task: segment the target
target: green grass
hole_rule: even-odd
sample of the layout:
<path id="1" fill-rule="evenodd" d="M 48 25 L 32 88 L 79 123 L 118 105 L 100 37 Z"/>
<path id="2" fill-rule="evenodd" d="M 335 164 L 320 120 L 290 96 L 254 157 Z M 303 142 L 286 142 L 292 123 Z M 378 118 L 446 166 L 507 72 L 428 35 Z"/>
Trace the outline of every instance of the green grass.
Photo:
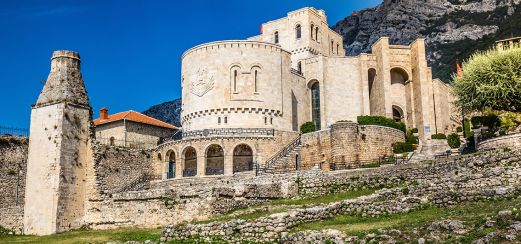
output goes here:
<path id="1" fill-rule="evenodd" d="M 284 212 L 292 208 L 308 205 L 325 204 L 349 199 L 353 199 L 362 196 L 373 194 L 377 189 L 371 188 L 373 189 L 362 189 L 351 191 L 326 195 L 318 197 L 314 196 L 305 196 L 301 198 L 285 199 L 280 199 L 267 202 L 262 204 L 251 206 L 247 208 L 238 209 L 221 216 L 206 221 L 198 222 L 199 223 L 207 223 L 217 221 L 228 221 L 234 219 L 250 220 L 271 215 L 272 214 Z M 257 209 L 253 212 L 240 213 L 249 209 Z M 271 209 L 266 210 L 267 207 L 271 207 Z"/>
<path id="2" fill-rule="evenodd" d="M 121 242 L 130 241 L 139 241 L 143 242 L 147 240 L 159 241 L 161 230 L 160 228 L 152 229 L 139 229 L 121 228 L 123 229 L 107 230 L 79 230 L 45 236 L 8 236 L 0 237 L 0 243 L 32 243 L 53 244 L 57 243 L 64 244 L 87 243 L 105 243 L 111 241 L 117 241 Z"/>
<path id="3" fill-rule="evenodd" d="M 443 219 L 455 219 L 463 221 L 465 225 L 473 227 L 480 223 L 482 223 L 487 216 L 494 216 L 498 211 L 521 207 L 521 199 L 519 199 L 478 202 L 467 203 L 448 208 L 441 208 L 433 206 L 427 206 L 423 209 L 412 211 L 408 213 L 394 215 L 382 216 L 374 218 L 349 215 L 340 215 L 323 221 L 303 224 L 296 227 L 292 230 L 294 232 L 308 230 L 337 229 L 349 235 L 363 236 L 369 233 L 376 233 L 380 229 L 397 229 L 406 233 L 412 233 L 413 229 L 428 225 L 432 222 Z M 450 237 L 458 239 L 452 239 L 449 241 L 462 241 L 465 243 L 469 240 L 474 240 L 494 230 L 492 229 L 485 229 L 480 232 L 471 232 L 461 236 Z"/>

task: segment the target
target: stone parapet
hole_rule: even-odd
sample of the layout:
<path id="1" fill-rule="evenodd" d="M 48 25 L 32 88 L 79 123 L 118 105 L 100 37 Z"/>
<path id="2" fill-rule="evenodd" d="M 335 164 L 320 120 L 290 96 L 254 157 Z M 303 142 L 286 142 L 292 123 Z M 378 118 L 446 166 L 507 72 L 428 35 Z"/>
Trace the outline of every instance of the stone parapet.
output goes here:
<path id="1" fill-rule="evenodd" d="M 512 150 L 517 149 L 521 149 L 521 133 L 515 133 L 517 134 L 512 134 L 495 138 L 489 139 L 478 143 L 477 148 L 480 151 L 499 149 L 508 149 Z"/>

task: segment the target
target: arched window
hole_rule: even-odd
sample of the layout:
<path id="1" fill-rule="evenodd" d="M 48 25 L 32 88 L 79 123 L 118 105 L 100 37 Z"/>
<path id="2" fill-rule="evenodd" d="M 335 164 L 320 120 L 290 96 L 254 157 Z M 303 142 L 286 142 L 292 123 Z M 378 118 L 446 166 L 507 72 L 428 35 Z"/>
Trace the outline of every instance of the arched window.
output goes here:
<path id="1" fill-rule="evenodd" d="M 297 70 L 299 74 L 302 74 L 302 64 L 300 60 L 297 64 Z"/>
<path id="2" fill-rule="evenodd" d="M 171 150 L 169 150 L 166 155 L 167 155 L 168 163 L 168 168 L 167 179 L 170 179 L 175 177 L 175 153 Z"/>
<path id="3" fill-rule="evenodd" d="M 409 77 L 406 71 L 400 68 L 392 68 L 391 71 L 391 84 L 400 84 L 405 85 L 405 84 L 409 79 Z"/>
<path id="4" fill-rule="evenodd" d="M 254 93 L 257 93 L 259 89 L 259 84 L 261 76 L 261 70 L 259 66 L 255 66 L 251 68 L 251 73 L 253 77 L 252 77 L 253 79 Z"/>
<path id="5" fill-rule="evenodd" d="M 234 92 L 237 92 L 237 85 L 238 71 L 236 70 L 234 70 L 233 77 L 233 82 Z"/>
<path id="6" fill-rule="evenodd" d="M 274 34 L 274 41 L 277 45 L 279 42 L 279 33 L 277 30 Z"/>
<path id="7" fill-rule="evenodd" d="M 312 120 L 315 125 L 316 129 L 319 130 L 321 129 L 321 125 L 320 106 L 320 89 L 319 82 L 315 82 L 311 87 L 311 95 L 312 115 Z"/>
<path id="8" fill-rule="evenodd" d="M 240 144 L 234 148 L 233 155 L 233 171 L 234 173 L 238 172 L 251 171 L 253 170 L 253 152 L 251 147 L 245 144 Z"/>
<path id="9" fill-rule="evenodd" d="M 224 174 L 224 152 L 222 147 L 218 145 L 214 144 L 209 147 L 208 148 L 206 154 L 206 167 L 205 171 L 206 175 L 219 175 Z"/>
<path id="10" fill-rule="evenodd" d="M 316 41 L 319 41 L 319 37 L 318 36 L 319 32 L 319 28 L 317 26 L 315 29 L 315 35 Z"/>
<path id="11" fill-rule="evenodd" d="M 302 35 L 301 30 L 301 26 L 302 25 L 298 24 L 295 29 L 296 33 L 296 39 L 300 39 L 301 37 L 301 33 Z"/>
<path id="12" fill-rule="evenodd" d="M 221 124 L 221 117 L 218 117 L 218 124 Z"/>
<path id="13" fill-rule="evenodd" d="M 396 106 L 393 105 L 392 107 L 393 115 L 393 119 L 398 122 L 402 121 L 402 119 L 404 119 L 403 111 L 400 107 Z"/>
<path id="14" fill-rule="evenodd" d="M 228 121 L 226 115 L 224 118 L 224 122 L 226 125 Z"/>
<path id="15" fill-rule="evenodd" d="M 110 140 L 109 138 L 110 141 L 109 140 L 110 145 L 110 146 L 114 146 L 115 144 L 115 138 L 114 137 L 110 137 Z"/>
<path id="16" fill-rule="evenodd" d="M 314 33 L 314 26 L 315 25 L 311 24 L 310 32 L 311 38 L 311 40 L 314 40 L 313 31 Z"/>
<path id="17" fill-rule="evenodd" d="M 197 175 L 197 154 L 195 148 L 191 147 L 188 147 L 185 151 L 183 155 L 184 163 L 183 177 L 189 177 Z"/>
<path id="18" fill-rule="evenodd" d="M 241 67 L 237 65 L 234 65 L 230 70 L 230 83 L 231 89 L 233 93 L 238 93 L 238 84 L 240 77 L 241 71 Z"/>

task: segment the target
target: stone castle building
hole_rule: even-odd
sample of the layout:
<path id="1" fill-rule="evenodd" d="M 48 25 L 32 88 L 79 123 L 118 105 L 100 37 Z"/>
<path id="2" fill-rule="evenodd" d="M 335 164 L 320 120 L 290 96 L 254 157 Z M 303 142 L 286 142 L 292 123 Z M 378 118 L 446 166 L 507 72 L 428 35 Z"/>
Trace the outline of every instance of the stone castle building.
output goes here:
<path id="1" fill-rule="evenodd" d="M 244 184 L 263 178 L 256 176 L 317 168 L 325 171 L 360 167 L 392 155 L 392 143 L 405 141 L 405 132 L 388 127 L 356 124 L 357 115 L 378 115 L 403 121 L 410 128 L 418 128 L 421 140 L 426 142 L 432 133 L 448 133 L 458 124 L 452 115 L 450 87 L 431 77 L 431 71 L 426 62 L 424 41 L 420 38 L 408 46 L 391 45 L 387 38 L 381 38 L 373 47 L 372 53 L 353 57 L 344 56 L 343 39 L 328 27 L 325 12 L 311 8 L 305 8 L 290 13 L 284 18 L 263 24 L 261 35 L 244 40 L 215 42 L 196 46 L 182 55 L 182 137 L 163 138 L 161 144 L 148 149 L 130 150 L 101 142 L 107 133 L 112 137 L 130 135 L 122 132 L 129 128 L 120 124 L 123 115 L 110 117 L 105 109 L 94 122 L 80 68 L 80 55 L 71 51 L 57 51 L 53 53 L 49 77 L 32 111 L 26 175 L 23 229 L 26 234 L 44 235 L 87 226 L 100 229 L 127 226 L 147 227 L 206 218 L 215 212 L 213 200 L 218 199 L 229 208 L 255 203 L 264 191 L 249 193 L 232 193 L 238 189 L 254 189 Z M 216 178 L 225 182 L 239 182 L 242 186 L 221 192 L 221 200 L 204 183 Z M 156 139 L 174 128 L 158 129 L 156 123 L 154 129 L 140 129 L 136 140 Z M 298 127 L 311 120 L 320 131 L 301 135 Z M 287 185 L 270 182 L 274 187 L 269 193 L 287 195 Z M 193 183 L 202 186 L 203 190 L 190 191 Z M 170 205 L 169 199 L 182 199 Z M 271 185 L 259 183 L 261 188 Z M 133 192 L 146 186 L 146 190 Z"/>

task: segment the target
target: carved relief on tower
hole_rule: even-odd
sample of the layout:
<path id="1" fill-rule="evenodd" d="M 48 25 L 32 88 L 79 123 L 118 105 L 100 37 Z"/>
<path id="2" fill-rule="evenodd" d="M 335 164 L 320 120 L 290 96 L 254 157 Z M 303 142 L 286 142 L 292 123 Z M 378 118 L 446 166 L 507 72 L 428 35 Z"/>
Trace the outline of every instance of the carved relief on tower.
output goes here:
<path id="1" fill-rule="evenodd" d="M 214 77 L 212 73 L 211 75 L 206 67 L 200 67 L 191 77 L 191 85 L 190 89 L 191 93 L 200 97 L 204 96 L 207 93 L 214 88 Z"/>

